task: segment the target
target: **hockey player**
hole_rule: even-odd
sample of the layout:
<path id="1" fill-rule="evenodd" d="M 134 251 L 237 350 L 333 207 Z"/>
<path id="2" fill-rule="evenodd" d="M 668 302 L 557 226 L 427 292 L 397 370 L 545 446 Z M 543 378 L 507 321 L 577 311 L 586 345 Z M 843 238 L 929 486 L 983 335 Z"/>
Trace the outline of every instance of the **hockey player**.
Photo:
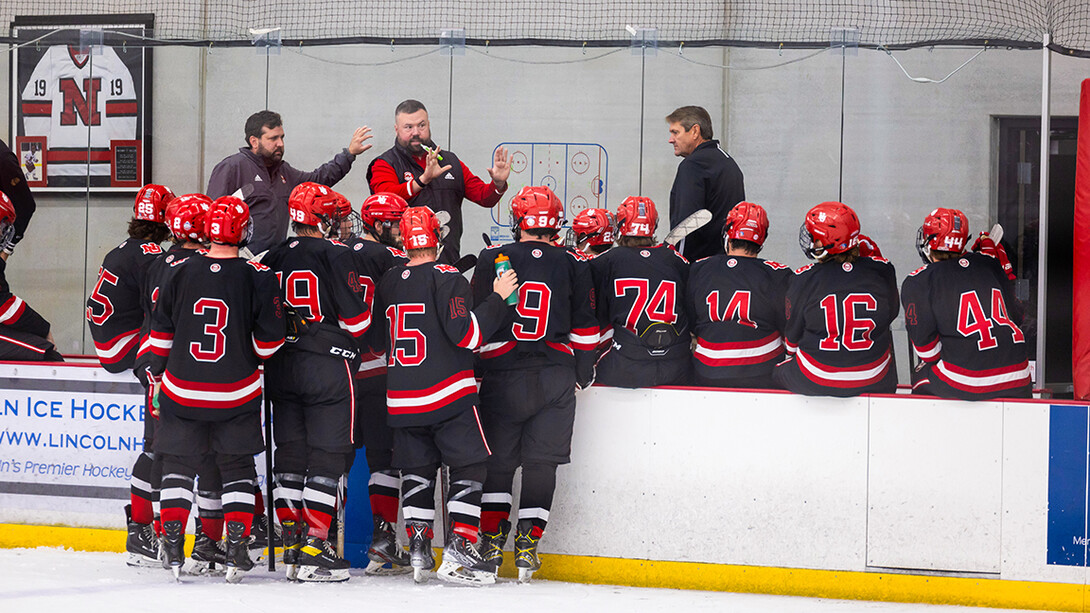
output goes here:
<path id="1" fill-rule="evenodd" d="M 557 466 L 569 462 L 575 407 L 575 391 L 591 385 L 598 338 L 591 273 L 582 254 L 553 245 L 563 219 L 563 206 L 549 188 L 529 186 L 514 197 L 511 203 L 514 243 L 483 249 L 473 276 L 474 304 L 482 304 L 489 296 L 498 257 L 506 257 L 521 279 L 516 309 L 479 350 L 483 377 L 480 391 L 482 420 L 491 451 L 482 501 L 482 555 L 497 571 L 502 560 L 502 549 L 511 528 L 512 485 L 515 469 L 522 466 L 521 498 L 516 526 L 515 563 L 524 582 L 541 566 L 536 550 L 547 524 L 555 487 Z"/>
<path id="2" fill-rule="evenodd" d="M 104 257 L 94 289 L 88 298 L 85 315 L 100 363 L 107 372 L 120 373 L 134 369 L 146 313 L 141 296 L 149 266 L 163 251 L 159 244 L 171 235 L 164 222 L 164 211 L 174 198 L 172 191 L 163 185 L 148 184 L 139 191 L 134 203 L 133 216 L 128 225 L 128 238 Z M 130 486 L 130 504 L 126 508 L 128 534 L 126 542 L 127 562 L 130 566 L 159 565 L 159 541 L 153 528 L 154 514 L 153 504 L 157 499 L 159 473 L 153 461 L 153 420 L 144 415 L 144 448 L 133 465 Z M 137 373 L 137 377 L 147 388 L 147 381 Z"/>
<path id="3" fill-rule="evenodd" d="M 769 224 L 765 210 L 755 203 L 741 202 L 728 213 L 724 231 L 726 253 L 702 259 L 691 265 L 687 301 L 691 313 L 696 340 L 692 362 L 696 383 L 703 386 L 741 388 L 777 388 L 772 379 L 773 367 L 783 358 L 784 303 L 785 291 L 792 274 L 790 267 L 758 257 L 767 236 Z"/>
<path id="4" fill-rule="evenodd" d="M 794 357 L 777 365 L 774 371 L 775 381 L 791 391 L 800 394 L 848 397 L 866 393 L 894 393 L 897 379 L 889 326 L 899 310 L 897 284 L 893 265 L 884 259 L 860 256 L 858 244 L 860 228 L 858 217 L 852 209 L 839 202 L 824 202 L 810 209 L 800 230 L 800 244 L 806 256 L 819 262 L 796 270 L 787 290 L 785 341 L 787 351 Z"/>
<path id="5" fill-rule="evenodd" d="M 1031 397 L 1031 381 L 1024 335 L 1018 324 L 1021 319 L 1010 281 L 996 258 L 979 253 L 963 253 L 969 236 L 967 216 L 957 209 L 937 208 L 927 216 L 918 232 L 917 248 L 925 264 L 907 276 L 900 288 L 907 331 L 915 352 L 923 361 L 913 373 L 913 393 L 968 400 L 980 400 L 1004 397 L 1027 398 Z"/>
<path id="6" fill-rule="evenodd" d="M 255 470 L 253 456 L 262 451 L 260 363 L 275 353 L 284 342 L 285 326 L 276 278 L 266 266 L 238 258 L 238 251 L 253 230 L 245 202 L 232 196 L 217 199 L 206 216 L 205 229 L 211 245 L 208 255 L 192 255 L 163 282 L 153 315 L 150 336 L 152 356 L 149 372 L 155 379 L 160 416 L 155 451 L 163 456 L 162 503 L 164 566 L 177 575 L 183 561 L 184 530 L 193 500 L 194 478 L 204 456 L 214 454 L 223 479 L 223 509 L 227 526 L 226 564 L 228 582 L 242 580 L 239 574 L 254 567 L 247 548 L 253 517 Z"/>
<path id="7" fill-rule="evenodd" d="M 368 552 L 370 562 L 365 572 L 369 574 L 398 574 L 411 571 L 407 552 L 397 545 L 396 530 L 401 482 L 400 472 L 392 466 L 393 432 L 387 422 L 386 391 L 387 377 L 386 330 L 384 325 L 371 325 L 362 341 L 366 348 L 355 381 L 357 415 L 356 426 L 356 444 L 365 446 L 367 463 L 371 473 L 368 486 L 370 504 L 373 516 L 373 537 Z M 399 195 L 380 193 L 369 196 L 362 204 L 360 213 L 362 236 L 346 241 L 356 256 L 356 267 L 362 279 L 367 278 L 371 284 L 365 298 L 372 313 L 384 313 L 385 308 L 375 301 L 375 290 L 386 272 L 395 266 L 406 264 L 409 260 L 400 249 L 400 220 L 408 205 Z"/>
<path id="8" fill-rule="evenodd" d="M 342 242 L 326 238 L 340 232 L 342 222 L 351 212 L 349 205 L 326 186 L 303 182 L 292 191 L 288 201 L 295 235 L 270 250 L 263 260 L 279 277 L 284 303 L 293 309 L 296 316 L 289 316 L 289 343 L 266 367 L 267 392 L 273 404 L 275 442 L 276 512 L 281 524 L 288 578 L 315 582 L 348 581 L 349 563 L 334 552 L 328 534 L 337 508 L 338 484 L 355 454 L 353 424 L 355 417 L 353 378 L 358 369 L 362 342 L 372 318 L 365 295 L 374 288 L 357 269 L 353 251 Z"/>
<path id="9" fill-rule="evenodd" d="M 657 227 L 658 217 L 654 202 L 646 197 L 629 197 L 617 208 L 618 246 L 590 261 L 596 284 L 598 320 L 602 328 L 612 332 L 612 344 L 597 362 L 596 382 L 608 386 L 632 388 L 685 383 L 689 378 L 691 354 L 690 319 L 685 301 L 689 264 L 681 254 L 666 245 L 654 246 L 653 236 Z"/>
<path id="10" fill-rule="evenodd" d="M 587 208 L 578 213 L 572 223 L 570 230 L 574 247 L 590 257 L 603 253 L 612 247 L 616 237 L 616 220 L 613 214 L 606 209 L 598 208 Z"/>
<path id="11" fill-rule="evenodd" d="M 473 369 L 473 351 L 506 320 L 507 309 L 504 299 L 514 292 L 518 280 L 510 270 L 492 282 L 492 291 L 471 310 L 471 288 L 455 267 L 436 263 L 442 238 L 441 225 L 428 207 L 407 208 L 399 225 L 409 258 L 408 264 L 395 267 L 384 276 L 379 289 L 389 325 L 387 405 L 394 438 L 393 465 L 402 470 L 403 511 L 410 540 L 411 563 L 417 583 L 426 581 L 426 572 L 435 566 L 431 547 L 436 473 L 441 463 L 450 467 L 449 525 L 444 527 L 448 539 L 437 576 L 444 581 L 471 584 L 495 583 L 495 574 L 477 550 L 481 492 L 489 452 L 477 409 L 478 399 Z"/>

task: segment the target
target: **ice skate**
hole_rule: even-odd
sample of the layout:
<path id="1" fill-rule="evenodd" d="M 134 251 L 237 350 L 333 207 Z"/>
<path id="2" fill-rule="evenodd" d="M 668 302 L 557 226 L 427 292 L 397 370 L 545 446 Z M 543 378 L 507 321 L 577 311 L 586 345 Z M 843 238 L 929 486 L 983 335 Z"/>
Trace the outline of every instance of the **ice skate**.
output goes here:
<path id="1" fill-rule="evenodd" d="M 445 582 L 476 586 L 494 584 L 496 580 L 496 574 L 491 563 L 482 558 L 475 546 L 467 537 L 457 533 L 452 533 L 442 555 L 442 563 L 436 573 L 437 577 Z"/>
<path id="2" fill-rule="evenodd" d="M 480 540 L 478 544 L 480 554 L 483 559 L 491 565 L 493 573 L 497 573 L 502 564 L 503 548 L 507 539 L 511 526 L 510 522 L 506 520 L 500 520 L 497 532 L 482 532 Z"/>
<path id="3" fill-rule="evenodd" d="M 195 536 L 193 549 L 190 556 L 192 563 L 188 572 L 199 575 L 214 573 L 221 573 L 225 571 L 225 551 L 222 541 L 215 541 L 210 536 L 203 532 L 199 519 L 195 525 Z"/>
<path id="4" fill-rule="evenodd" d="M 159 541 L 151 524 L 141 524 L 134 522 L 131 518 L 131 505 L 126 505 L 125 509 L 128 533 L 126 541 L 127 565 L 135 567 L 156 567 L 161 565 L 161 550 Z"/>
<path id="5" fill-rule="evenodd" d="M 297 579 L 299 553 L 303 543 L 305 527 L 302 523 L 294 520 L 286 520 L 281 522 L 281 535 L 283 543 L 283 561 L 285 566 L 286 576 L 289 581 L 293 581 Z"/>
<path id="6" fill-rule="evenodd" d="M 534 572 L 540 568 L 541 563 L 537 553 L 537 548 L 541 535 L 534 536 L 534 524 L 529 520 L 519 520 L 515 541 L 515 564 L 518 571 L 518 582 L 523 583 L 529 582 Z"/>
<path id="7" fill-rule="evenodd" d="M 250 557 L 249 548 L 252 538 L 251 536 L 245 536 L 245 527 L 242 522 L 227 522 L 227 541 L 225 557 L 225 563 L 227 568 L 226 579 L 227 583 L 237 583 L 241 581 L 244 573 L 253 569 L 254 563 Z"/>
<path id="8" fill-rule="evenodd" d="M 185 560 L 184 547 L 184 527 L 181 521 L 164 521 L 162 526 L 163 532 L 161 546 L 163 551 L 162 564 L 163 568 L 171 570 L 176 580 L 180 578 L 181 570 Z"/>
<path id="9" fill-rule="evenodd" d="M 277 547 L 283 547 L 282 536 L 281 530 L 279 524 L 273 523 L 271 532 L 267 515 L 263 514 L 261 515 L 255 515 L 252 525 L 251 532 L 251 540 L 249 547 L 253 559 L 259 562 L 265 559 L 267 549 L 269 550 L 268 555 L 275 555 L 275 551 Z M 269 536 L 271 533 L 271 548 Z"/>
<path id="10" fill-rule="evenodd" d="M 407 521 L 406 526 L 410 541 L 410 563 L 413 570 L 414 582 L 419 583 L 427 582 L 431 571 L 435 566 L 435 562 L 431 543 L 433 532 L 430 523 L 421 521 Z"/>
<path id="11" fill-rule="evenodd" d="M 373 519 L 374 525 L 372 541 L 368 553 L 369 563 L 364 574 L 380 576 L 405 574 L 412 571 L 409 555 L 396 541 L 396 533 L 393 525 L 376 515 Z"/>
<path id="12" fill-rule="evenodd" d="M 300 548 L 298 556 L 298 570 L 296 576 L 297 581 L 314 582 L 340 582 L 347 581 L 350 577 L 349 572 L 350 564 L 335 554 L 329 541 L 313 536 L 309 536 L 304 545 Z"/>

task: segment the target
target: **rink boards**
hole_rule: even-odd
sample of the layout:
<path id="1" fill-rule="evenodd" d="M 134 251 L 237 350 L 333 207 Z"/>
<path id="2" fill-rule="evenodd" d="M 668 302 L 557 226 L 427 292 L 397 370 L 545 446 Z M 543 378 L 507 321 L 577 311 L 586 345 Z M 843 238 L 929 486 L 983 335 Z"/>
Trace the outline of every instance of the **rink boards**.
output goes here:
<path id="1" fill-rule="evenodd" d="M 1032 401 L 971 403 L 899 396 L 809 398 L 785 393 L 674 388 L 631 390 L 596 387 L 580 393 L 571 465 L 561 467 L 548 531 L 540 546 L 546 561 L 540 577 L 578 581 L 1011 607 L 1083 610 L 1087 552 L 1087 404 Z M 130 377 L 110 375 L 95 366 L 0 365 L 0 523 L 122 528 L 119 507 L 127 497 L 128 476 L 142 431 L 140 386 Z M 57 530 L 58 543 L 88 548 L 84 530 Z M 0 545 L 17 546 L 26 530 L 10 525 L 0 528 Z M 351 501 L 366 505 L 363 487 L 354 487 Z M 115 550 L 122 540 L 114 539 L 102 547 Z"/>

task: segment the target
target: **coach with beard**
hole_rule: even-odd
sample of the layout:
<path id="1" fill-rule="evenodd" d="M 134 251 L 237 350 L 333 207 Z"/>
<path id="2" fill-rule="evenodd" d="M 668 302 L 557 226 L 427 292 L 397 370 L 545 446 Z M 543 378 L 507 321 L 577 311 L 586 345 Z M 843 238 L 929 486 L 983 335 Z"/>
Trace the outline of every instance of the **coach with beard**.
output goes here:
<path id="1" fill-rule="evenodd" d="M 451 151 L 441 149 L 432 141 L 427 110 L 421 102 L 409 99 L 402 102 L 395 108 L 395 146 L 374 159 L 368 169 L 367 177 L 371 193 L 387 192 L 397 194 L 414 206 L 428 206 L 435 212 L 446 211 L 450 214 L 449 233 L 443 240 L 443 250 L 439 257 L 439 263 L 453 264 L 459 259 L 460 240 L 463 230 L 461 206 L 465 198 L 486 208 L 494 207 L 506 190 L 510 167 L 506 148 L 500 147 L 494 152 L 493 167 L 486 169 L 492 182 L 486 183 L 473 174 Z"/>
<path id="2" fill-rule="evenodd" d="M 223 160 L 212 170 L 206 194 L 213 199 L 234 194 L 244 199 L 249 207 L 253 226 L 253 236 L 247 247 L 256 255 L 286 239 L 289 223 L 288 197 L 294 188 L 303 182 L 313 182 L 332 187 L 349 172 L 356 157 L 372 147 L 364 142 L 372 137 L 367 125 L 356 129 L 347 147 L 330 161 L 310 172 L 302 172 L 283 161 L 284 147 L 284 131 L 280 114 L 265 109 L 250 116 L 245 125 L 246 146 Z"/>

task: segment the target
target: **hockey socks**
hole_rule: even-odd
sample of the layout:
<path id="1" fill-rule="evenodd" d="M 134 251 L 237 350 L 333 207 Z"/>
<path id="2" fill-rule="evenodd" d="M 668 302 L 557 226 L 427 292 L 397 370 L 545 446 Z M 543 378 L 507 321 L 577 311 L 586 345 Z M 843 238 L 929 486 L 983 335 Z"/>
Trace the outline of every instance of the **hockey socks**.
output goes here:
<path id="1" fill-rule="evenodd" d="M 380 517 L 388 523 L 395 524 L 397 520 L 401 479 L 397 470 L 383 470 L 371 472 L 368 487 L 369 499 L 372 510 L 372 514 Z"/>
<path id="2" fill-rule="evenodd" d="M 131 517 L 132 521 L 139 524 L 151 524 L 154 519 L 153 503 L 157 498 L 155 493 L 157 488 L 153 487 L 152 469 L 154 461 L 151 453 L 143 452 L 137 458 L 132 469 L 132 477 L 130 483 Z"/>

